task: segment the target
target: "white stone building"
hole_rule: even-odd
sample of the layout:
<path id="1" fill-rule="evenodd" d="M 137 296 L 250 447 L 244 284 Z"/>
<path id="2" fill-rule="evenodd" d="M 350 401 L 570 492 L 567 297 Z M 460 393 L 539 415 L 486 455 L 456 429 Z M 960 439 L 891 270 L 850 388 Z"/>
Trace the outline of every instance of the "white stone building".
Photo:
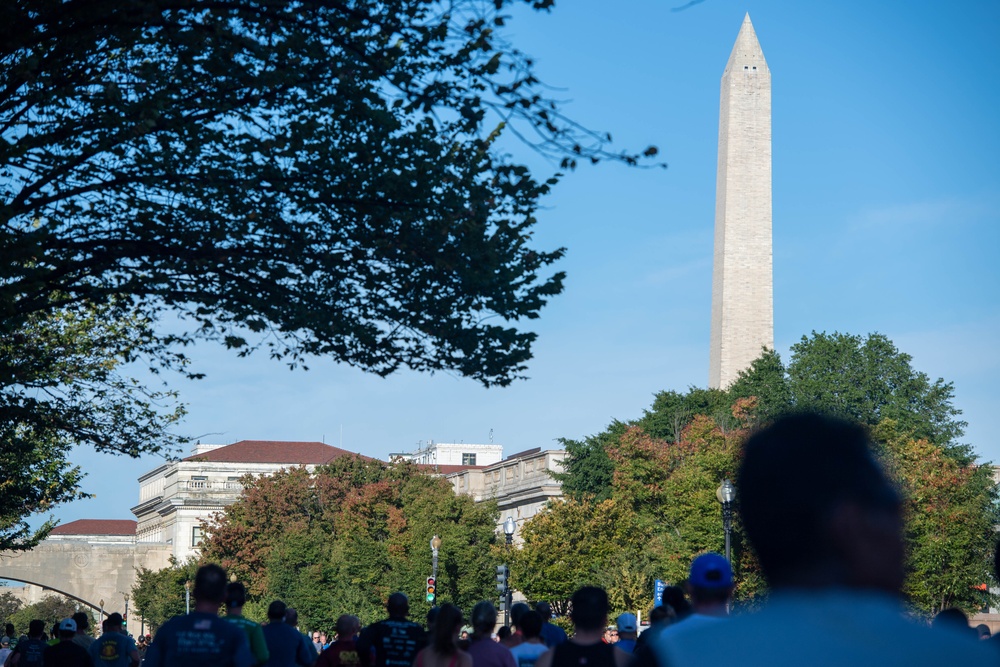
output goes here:
<path id="1" fill-rule="evenodd" d="M 498 531 L 502 534 L 502 524 L 508 516 L 514 519 L 516 527 L 514 538 L 518 543 L 520 530 L 525 522 L 540 512 L 549 501 L 562 496 L 561 483 L 552 477 L 552 473 L 564 472 L 562 463 L 566 456 L 565 450 L 544 450 L 533 448 L 510 456 L 491 465 L 446 472 L 445 478 L 452 483 L 455 493 L 470 495 L 478 502 L 487 499 L 496 499 L 499 507 Z"/>
<path id="2" fill-rule="evenodd" d="M 195 554 L 203 537 L 201 523 L 237 500 L 243 490 L 240 480 L 245 474 L 270 475 L 282 469 L 304 466 L 309 470 L 352 452 L 318 442 L 290 442 L 245 440 L 229 445 L 198 444 L 191 456 L 163 464 L 139 478 L 139 504 L 131 509 L 137 520 L 136 541 L 140 543 L 164 543 L 172 545 L 173 555 L 181 562 Z"/>
<path id="3" fill-rule="evenodd" d="M 409 460 L 417 464 L 441 466 L 487 466 L 500 462 L 503 457 L 503 445 L 489 444 L 440 443 L 429 441 L 412 454 L 408 455 Z"/>

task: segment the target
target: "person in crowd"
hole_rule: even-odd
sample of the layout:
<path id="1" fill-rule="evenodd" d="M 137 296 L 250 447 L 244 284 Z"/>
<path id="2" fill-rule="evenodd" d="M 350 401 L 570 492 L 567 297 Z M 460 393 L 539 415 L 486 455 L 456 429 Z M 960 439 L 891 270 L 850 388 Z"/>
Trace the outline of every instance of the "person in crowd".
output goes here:
<path id="1" fill-rule="evenodd" d="M 931 628 L 938 630 L 943 630 L 958 633 L 964 636 L 980 639 L 977 631 L 970 626 L 968 616 L 961 610 L 957 608 L 947 608 L 938 613 L 931 622 Z"/>
<path id="2" fill-rule="evenodd" d="M 242 612 L 246 602 L 246 586 L 241 582 L 235 581 L 227 584 L 226 589 L 226 619 L 241 629 L 247 637 L 248 643 L 255 660 L 255 664 L 259 666 L 267 664 L 269 656 L 267 645 L 261 626 L 257 623 L 243 616 Z"/>
<path id="3" fill-rule="evenodd" d="M 472 616 L 473 631 L 470 641 L 468 652 L 472 659 L 475 667 L 517 667 L 510 649 L 497 642 L 493 641 L 491 636 L 497 620 L 497 611 L 491 602 L 481 601 L 474 606 Z"/>
<path id="4" fill-rule="evenodd" d="M 454 605 L 446 603 L 441 606 L 429 638 L 429 645 L 418 652 L 414 662 L 414 667 L 473 667 L 473 660 L 470 655 L 459 648 L 457 643 L 463 620 L 461 611 Z"/>
<path id="5" fill-rule="evenodd" d="M 504 625 L 499 628 L 496 633 L 497 641 L 506 646 L 510 647 L 509 640 L 513 633 L 510 626 Z"/>
<path id="6" fill-rule="evenodd" d="M 571 638 L 540 656 L 536 662 L 534 667 L 579 667 L 583 665 L 590 667 L 626 667 L 630 660 L 630 656 L 613 645 L 603 642 L 603 636 L 608 623 L 609 604 L 606 590 L 592 586 L 585 586 L 575 591 L 571 599 L 570 617 L 574 627 L 574 632 Z"/>
<path id="7" fill-rule="evenodd" d="M 729 664 L 826 667 L 836 665 L 895 667 L 919 665 L 996 665 L 998 655 L 983 642 L 922 626 L 905 617 L 900 595 L 904 576 L 904 549 L 900 498 L 873 455 L 866 430 L 858 425 L 821 415 L 802 413 L 782 417 L 755 433 L 745 443 L 737 477 L 743 532 L 756 552 L 760 568 L 770 587 L 770 596 L 761 611 L 671 634 L 667 628 L 650 643 L 651 650 L 636 656 L 636 667 L 713 666 Z"/>
<path id="8" fill-rule="evenodd" d="M 691 604 L 687 598 L 683 588 L 680 586 L 666 586 L 661 595 L 661 599 L 662 605 L 671 607 L 673 614 L 673 619 L 671 623 L 682 621 L 689 616 L 693 612 Z"/>
<path id="9" fill-rule="evenodd" d="M 4 633 L 10 640 L 10 649 L 13 651 L 16 647 L 18 639 L 16 632 L 15 626 L 11 623 L 7 622 L 4 627 Z"/>
<path id="10" fill-rule="evenodd" d="M 318 654 L 322 653 L 324 646 L 324 642 L 321 641 L 321 632 L 314 630 L 311 635 L 312 644 L 315 650 Z"/>
<path id="11" fill-rule="evenodd" d="M 320 655 L 314 667 L 359 667 L 360 661 L 355 638 L 360 629 L 360 621 L 357 616 L 349 615 L 341 615 L 338 619 L 336 625 L 337 640 L 330 644 Z"/>
<path id="12" fill-rule="evenodd" d="M 103 622 L 105 630 L 99 638 L 92 642 L 88 650 L 94 663 L 99 667 L 139 667 L 139 654 L 135 643 L 128 635 L 123 632 L 124 619 L 120 613 L 114 612 L 107 617 Z"/>
<path id="13" fill-rule="evenodd" d="M 0 638 L 0 665 L 4 664 L 9 656 L 12 652 L 10 645 L 10 636 L 5 635 Z"/>
<path id="14" fill-rule="evenodd" d="M 670 605 L 663 604 L 654 607 L 648 616 L 649 624 L 645 631 L 638 635 L 633 653 L 634 654 L 642 650 L 653 637 L 657 636 L 660 631 L 669 626 L 672 621 L 676 618 L 674 610 Z"/>
<path id="15" fill-rule="evenodd" d="M 638 624 L 637 617 L 633 614 L 627 612 L 619 615 L 616 620 L 616 624 L 618 633 L 618 641 L 616 645 L 617 648 L 629 654 L 633 653 L 635 648 L 638 635 Z"/>
<path id="16" fill-rule="evenodd" d="M 283 667 L 308 666 L 313 664 L 318 657 L 311 645 L 295 627 L 287 622 L 287 606 L 282 600 L 273 600 L 267 610 L 268 622 L 262 629 L 269 653 L 268 667 Z"/>
<path id="17" fill-rule="evenodd" d="M 426 644 L 426 633 L 420 624 L 408 620 L 409 604 L 407 596 L 400 591 L 389 596 L 386 606 L 388 618 L 370 625 L 362 631 L 357 643 L 359 655 L 363 667 L 410 667 L 417 654 Z"/>
<path id="18" fill-rule="evenodd" d="M 617 627 L 614 625 L 608 625 L 605 630 L 602 641 L 607 644 L 612 645 L 617 643 L 619 638 L 618 633 Z"/>
<path id="19" fill-rule="evenodd" d="M 511 605 L 510 613 L 511 627 L 507 629 L 510 631 L 505 637 L 500 637 L 500 642 L 509 648 L 519 645 L 523 640 L 523 635 L 520 625 L 521 619 L 526 612 L 530 611 L 530 607 L 524 602 L 518 602 Z"/>
<path id="20" fill-rule="evenodd" d="M 536 660 L 549 649 L 542 640 L 541 633 L 543 623 L 541 615 L 536 611 L 529 610 L 522 615 L 519 620 L 522 634 L 522 642 L 510 650 L 519 667 L 534 667 Z"/>
<path id="21" fill-rule="evenodd" d="M 305 644 L 307 648 L 313 652 L 314 658 L 318 656 L 322 649 L 317 650 L 312 643 L 309 636 L 300 631 L 298 619 L 298 613 L 296 609 L 289 606 L 286 611 L 285 623 L 292 627 L 299 633 L 301 641 Z"/>
<path id="22" fill-rule="evenodd" d="M 90 645 L 94 639 L 90 633 L 90 618 L 87 612 L 80 611 L 73 614 L 72 618 L 76 624 L 77 630 L 73 641 L 85 649 L 89 649 Z"/>
<path id="23" fill-rule="evenodd" d="M 663 629 L 659 634 L 665 636 L 682 632 L 688 632 L 696 628 L 716 623 L 729 616 L 729 606 L 734 588 L 733 574 L 729 561 L 722 555 L 710 552 L 697 556 L 691 563 L 687 585 L 691 599 L 691 614 Z"/>
<path id="24" fill-rule="evenodd" d="M 72 618 L 66 618 L 59 623 L 59 643 L 45 648 L 43 652 L 41 664 L 46 666 L 55 665 L 62 667 L 94 667 L 94 663 L 88 650 L 79 644 L 75 639 L 79 630 L 76 621 Z"/>
<path id="25" fill-rule="evenodd" d="M 139 667 L 139 654 L 134 641 L 123 631 L 124 619 L 120 613 L 114 612 L 108 616 L 103 623 L 106 627 L 105 632 L 91 644 L 88 650 L 94 663 L 98 667 Z"/>
<path id="26" fill-rule="evenodd" d="M 433 627 L 440 610 L 440 607 L 435 605 L 430 608 L 427 613 L 425 619 L 425 626 L 429 636 L 433 631 Z"/>
<path id="27" fill-rule="evenodd" d="M 978 624 L 975 628 L 977 635 L 980 640 L 987 640 L 991 638 L 991 631 L 989 626 L 985 624 Z"/>
<path id="28" fill-rule="evenodd" d="M 552 611 L 549 602 L 541 601 L 536 604 L 536 609 L 543 621 L 541 636 L 544 643 L 550 648 L 562 643 L 567 640 L 566 632 L 558 626 L 551 623 Z"/>
<path id="29" fill-rule="evenodd" d="M 43 664 L 44 652 L 49 645 L 44 638 L 45 634 L 45 628 L 44 621 L 37 619 L 30 621 L 27 638 L 19 640 L 8 659 L 8 664 L 12 667 L 39 667 Z"/>
<path id="30" fill-rule="evenodd" d="M 191 613 L 172 618 L 161 627 L 147 649 L 143 667 L 215 667 L 221 665 L 236 667 L 252 667 L 255 661 L 245 634 L 241 628 L 217 614 L 225 600 L 227 580 L 225 570 L 217 564 L 208 564 L 199 568 L 195 577 L 193 593 L 195 604 Z"/>

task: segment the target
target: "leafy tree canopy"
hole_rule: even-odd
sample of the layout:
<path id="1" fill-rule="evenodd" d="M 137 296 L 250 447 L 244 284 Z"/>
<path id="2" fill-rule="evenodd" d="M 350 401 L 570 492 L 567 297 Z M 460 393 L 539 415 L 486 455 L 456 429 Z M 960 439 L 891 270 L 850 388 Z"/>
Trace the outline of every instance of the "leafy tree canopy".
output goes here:
<path id="1" fill-rule="evenodd" d="M 562 287 L 563 275 L 551 268 L 564 251 L 533 248 L 531 238 L 538 203 L 559 176 L 538 178 L 495 146 L 500 134 L 511 134 L 570 170 L 578 160 L 635 163 L 656 153 L 612 153 L 609 136 L 589 131 L 565 117 L 533 73 L 533 62 L 504 39 L 505 12 L 520 1 L 546 11 L 552 0 L 389 0 L 385 2 L 162 0 L 11 0 L 0 5 L 0 249 L 0 440 L 22 460 L 11 478 L 42 465 L 45 469 L 5 496 L 23 507 L 0 506 L 0 548 L 27 548 L 45 533 L 27 531 L 23 517 L 78 496 L 79 472 L 65 461 L 71 443 L 131 455 L 168 450 L 180 440 L 169 428 L 180 415 L 169 392 L 148 389 L 121 373 L 130 362 L 187 373 L 184 346 L 199 340 L 214 341 L 245 354 L 260 348 L 296 367 L 310 355 L 322 355 L 384 376 L 401 368 L 450 371 L 488 385 L 504 385 L 524 375 L 535 334 L 523 328 Z"/>
<path id="2" fill-rule="evenodd" d="M 813 332 L 794 345 L 787 368 L 776 352 L 767 349 L 726 391 L 691 388 L 686 394 L 670 391 L 660 392 L 641 418 L 629 423 L 615 421 L 604 432 L 581 441 L 566 441 L 568 460 L 562 477 L 570 502 L 555 505 L 525 527 L 523 586 L 542 595 L 569 595 L 558 583 L 574 578 L 595 582 L 610 572 L 609 589 L 633 580 L 650 584 L 655 577 L 679 580 L 693 555 L 712 546 L 722 531 L 714 488 L 735 470 L 736 449 L 747 429 L 793 410 L 814 410 L 858 421 L 869 427 L 881 460 L 906 499 L 907 593 L 914 606 L 928 614 L 952 605 L 974 612 L 989 600 L 979 587 L 992 581 L 991 564 L 995 525 L 1000 521 L 991 466 L 977 465 L 970 447 L 957 443 L 965 425 L 952 402 L 954 385 L 912 369 L 911 359 L 883 335 L 856 336 Z M 561 559 L 566 551 L 551 548 L 553 543 L 570 544 L 591 540 L 591 534 L 630 566 L 646 567 L 645 576 L 630 574 L 611 558 L 593 557 L 594 571 L 567 573 Z M 752 551 L 736 547 L 734 562 L 743 580 L 743 596 L 753 595 L 762 588 Z M 603 538 L 604 533 L 578 517 L 599 513 L 628 528 L 627 538 L 638 537 L 641 550 L 619 535 Z M 629 597 L 620 590 L 617 599 L 623 602 Z"/>
<path id="3" fill-rule="evenodd" d="M 164 389 L 154 391 L 125 372 L 128 363 L 159 354 L 148 321 L 114 304 L 95 306 L 71 302 L 54 311 L 33 313 L 18 327 L 0 332 L 0 441 L 4 446 L 5 493 L 0 494 L 0 549 L 31 549 L 54 525 L 47 521 L 33 531 L 27 521 L 29 515 L 46 512 L 56 504 L 87 496 L 79 490 L 83 474 L 69 459 L 73 446 L 87 444 L 100 451 L 136 456 L 152 449 L 170 449 L 181 441 L 170 429 L 185 413 L 174 392 Z M 159 359 L 182 368 L 183 360 L 166 354 Z"/>
<path id="4" fill-rule="evenodd" d="M 219 562 L 247 585 L 251 598 L 248 610 L 263 610 L 271 599 L 279 598 L 298 609 L 304 627 L 331 629 L 340 613 L 358 614 L 365 623 L 385 617 L 385 601 L 392 592 L 403 591 L 411 598 L 411 614 L 418 619 L 430 608 L 423 597 L 425 578 L 431 574 L 430 540 L 435 533 L 441 537 L 437 601 L 449 601 L 468 611 L 478 601 L 494 597 L 493 566 L 500 562 L 495 552 L 497 511 L 495 501 L 474 502 L 470 496 L 456 495 L 447 481 L 424 473 L 411 464 L 388 464 L 364 458 L 344 456 L 310 474 L 303 468 L 283 471 L 272 476 L 245 479 L 245 495 L 207 527 L 208 537 L 203 546 L 203 558 Z"/>
<path id="5" fill-rule="evenodd" d="M 156 571 L 143 568 L 138 569 L 136 583 L 132 589 L 132 602 L 136 611 L 153 632 L 171 618 L 186 612 L 186 582 L 193 581 L 199 564 L 193 559 L 181 564 L 171 556 L 170 566 L 161 570 Z"/>
<path id="6" fill-rule="evenodd" d="M 538 201 L 555 180 L 539 181 L 492 145 L 507 130 L 572 168 L 578 158 L 636 163 L 642 156 L 609 153 L 606 136 L 587 131 L 563 116 L 533 73 L 533 62 L 503 39 L 504 11 L 516 1 L 390 0 L 386 2 L 151 0 L 147 2 L 15 0 L 0 8 L 4 89 L 0 96 L 0 172 L 5 182 L 0 239 L 6 258 L 0 273 L 0 322 L 18 325 L 31 315 L 79 302 L 102 304 L 117 296 L 154 321 L 167 310 L 181 317 L 178 331 L 161 339 L 164 344 L 211 338 L 243 352 L 262 346 L 295 365 L 309 354 L 325 355 L 384 376 L 403 366 L 421 370 L 447 369 L 488 384 L 506 384 L 523 372 L 534 335 L 509 324 L 537 316 L 547 299 L 562 289 L 562 274 L 547 270 L 563 253 L 534 249 L 529 242 Z M 549 9 L 552 0 L 531 0 L 534 8 Z"/>
<path id="7" fill-rule="evenodd" d="M 528 522 L 523 529 L 524 548 L 513 557 L 511 582 L 530 599 L 551 601 L 556 608 L 564 611 L 575 588 L 587 583 L 605 587 L 615 613 L 639 610 L 645 613 L 652 605 L 653 581 L 658 578 L 678 583 L 685 579 L 692 555 L 708 550 L 723 551 L 721 507 L 714 494 L 722 478 L 734 477 L 737 446 L 745 435 L 746 401 L 729 418 L 738 426 L 724 431 L 711 418 L 698 415 L 671 441 L 652 437 L 638 426 L 627 427 L 606 452 L 614 469 L 606 499 L 584 496 L 550 504 L 548 509 Z M 747 550 L 737 531 L 733 545 L 733 560 L 740 577 L 738 596 L 743 599 L 753 596 L 761 586 L 754 555 Z"/>
<path id="8" fill-rule="evenodd" d="M 22 607 L 12 614 L 9 619 L 10 623 L 14 624 L 16 631 L 22 634 L 26 634 L 31 620 L 40 619 L 45 623 L 45 633 L 50 633 L 53 625 L 77 612 L 78 603 L 62 596 L 48 595 L 36 603 Z M 92 613 L 91 622 L 96 618 Z"/>

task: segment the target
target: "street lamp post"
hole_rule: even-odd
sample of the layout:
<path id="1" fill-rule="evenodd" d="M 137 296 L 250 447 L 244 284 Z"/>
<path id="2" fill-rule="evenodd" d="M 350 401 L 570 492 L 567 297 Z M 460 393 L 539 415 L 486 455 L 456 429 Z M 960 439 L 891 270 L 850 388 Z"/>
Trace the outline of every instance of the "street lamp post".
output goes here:
<path id="1" fill-rule="evenodd" d="M 102 597 L 99 601 L 100 611 L 100 616 L 102 621 L 103 621 L 104 615 L 104 608 L 105 602 Z"/>
<path id="2" fill-rule="evenodd" d="M 124 629 L 126 634 L 128 634 L 128 621 L 129 601 L 129 597 L 128 593 L 123 593 L 123 596 L 125 605 L 124 622 L 125 626 Z"/>
<path id="3" fill-rule="evenodd" d="M 505 589 L 503 593 L 504 611 L 504 624 L 509 627 L 510 623 L 510 610 L 512 598 L 512 593 L 509 582 L 509 565 L 506 566 Z M 510 549 L 513 543 L 513 538 L 516 528 L 516 522 L 512 517 L 508 516 L 503 523 L 503 527 L 509 564 Z"/>
<path id="4" fill-rule="evenodd" d="M 432 602 L 432 605 L 436 605 L 436 596 L 437 586 L 436 584 L 439 558 L 439 551 L 442 540 L 438 535 L 434 535 L 430 541 L 430 545 L 432 553 L 432 576 L 435 584 Z"/>
<path id="5" fill-rule="evenodd" d="M 190 615 L 190 594 L 192 583 L 190 580 L 187 580 L 184 585 L 185 589 L 186 613 Z"/>
<path id="6" fill-rule="evenodd" d="M 723 512 L 723 524 L 725 536 L 725 556 L 727 560 L 731 561 L 731 548 L 732 514 L 733 516 L 732 504 L 736 496 L 736 492 L 735 487 L 729 479 L 725 479 L 716 491 L 717 500 L 722 504 Z"/>

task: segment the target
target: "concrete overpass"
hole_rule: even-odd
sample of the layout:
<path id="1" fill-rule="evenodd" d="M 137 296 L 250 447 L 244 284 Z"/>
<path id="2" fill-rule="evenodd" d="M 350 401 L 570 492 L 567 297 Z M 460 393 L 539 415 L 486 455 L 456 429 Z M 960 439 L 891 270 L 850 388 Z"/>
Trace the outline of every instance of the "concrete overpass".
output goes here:
<path id="1" fill-rule="evenodd" d="M 140 567 L 157 570 L 168 566 L 172 548 L 169 544 L 135 543 L 135 521 L 79 520 L 56 528 L 49 537 L 32 550 L 24 552 L 0 552 L 0 578 L 31 584 L 71 598 L 95 610 L 100 610 L 102 599 L 104 613 L 125 612 L 125 594 L 130 596 Z M 130 606 L 128 628 L 134 635 L 140 631 L 139 619 Z"/>

